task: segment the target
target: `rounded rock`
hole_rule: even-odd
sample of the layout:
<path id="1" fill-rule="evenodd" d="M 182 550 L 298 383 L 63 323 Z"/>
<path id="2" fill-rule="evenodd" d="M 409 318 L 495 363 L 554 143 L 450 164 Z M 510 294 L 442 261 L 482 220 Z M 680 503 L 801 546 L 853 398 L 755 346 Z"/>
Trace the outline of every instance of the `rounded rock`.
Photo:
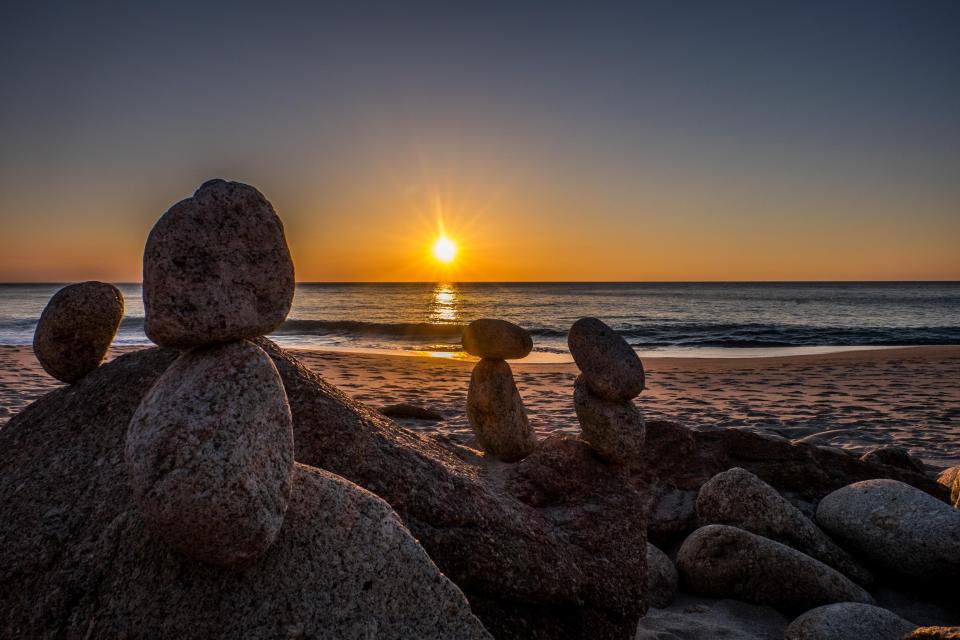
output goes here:
<path id="1" fill-rule="evenodd" d="M 694 593 L 711 597 L 740 599 L 757 604 L 766 604 L 785 611 L 800 612 L 819 606 L 836 602 L 860 602 L 872 604 L 873 600 L 866 591 L 832 568 L 788 546 L 734 527 L 722 525 L 708 525 L 697 530 L 685 540 L 677 556 L 677 566 L 684 583 Z"/>
<path id="2" fill-rule="evenodd" d="M 612 402 L 595 396 L 588 387 L 583 375 L 579 375 L 574 384 L 574 402 L 576 414 L 580 423 L 583 439 L 590 443 L 600 457 L 612 463 L 627 466 L 639 463 L 642 457 L 645 434 L 645 423 L 639 410 L 631 401 Z"/>
<path id="3" fill-rule="evenodd" d="M 644 389 L 645 377 L 643 366 L 637 354 L 627 342 L 612 329 L 597 318 L 585 317 L 574 323 L 568 334 L 568 347 L 576 363 L 592 392 L 600 398 L 614 402 L 630 400 L 638 395 Z"/>
<path id="4" fill-rule="evenodd" d="M 99 366 L 105 357 L 120 324 L 124 311 L 124 300 L 120 291 L 112 285 L 95 281 L 90 281 L 67 286 L 59 290 L 50 300 L 40 316 L 33 339 L 33 351 L 45 371 L 55 378 L 67 383 L 74 383 Z"/>
<path id="5" fill-rule="evenodd" d="M 478 361 L 472 372 L 467 399 L 467 417 L 477 439 L 483 449 L 494 456 L 508 462 L 518 461 L 533 452 L 536 445 L 536 438 L 529 424 L 525 408 L 514 381 L 510 367 L 503 359 L 485 359 Z"/>
<path id="6" fill-rule="evenodd" d="M 253 187 L 242 183 L 212 180 L 203 184 L 194 195 L 172 206 L 156 223 L 148 237 L 143 258 L 143 296 L 145 312 L 145 332 L 150 339 L 160 345 L 184 349 L 203 344 L 233 341 L 267 334 L 279 326 L 288 315 L 294 292 L 294 268 L 284 235 L 283 225 L 269 201 Z"/>
<path id="7" fill-rule="evenodd" d="M 665 553 L 648 541 L 647 546 L 647 600 L 650 606 L 658 608 L 667 607 L 673 600 L 676 594 L 678 586 L 678 573 L 673 563 Z"/>
<path id="8" fill-rule="evenodd" d="M 159 539 L 189 557 L 211 565 L 228 566 L 243 565 L 263 554 L 273 543 L 283 522 L 290 491 L 290 476 L 294 461 L 291 411 L 276 367 L 265 351 L 246 341 L 199 347 L 184 354 L 169 367 L 146 394 L 131 419 L 127 435 L 125 455 L 130 485 L 149 529 Z"/>
<path id="9" fill-rule="evenodd" d="M 784 640 L 857 640 L 869 638 L 871 640 L 899 640 L 914 630 L 917 626 L 886 609 L 868 604 L 847 602 L 822 606 L 808 611 L 794 620 L 785 631 Z"/>
<path id="10" fill-rule="evenodd" d="M 877 463 L 917 472 L 923 474 L 927 473 L 925 467 L 921 460 L 902 447 L 894 445 L 884 445 L 872 449 L 860 457 L 860 460 L 870 463 Z"/>
<path id="11" fill-rule="evenodd" d="M 513 323 L 504 320 L 484 318 L 472 321 L 465 329 L 462 338 L 462 346 L 467 353 L 483 358 L 500 359 L 519 359 L 525 357 L 531 352 L 533 344 L 530 334 L 523 328 Z"/>
<path id="12" fill-rule="evenodd" d="M 831 540 L 825 533 L 772 487 L 753 474 L 741 468 L 732 468 L 715 476 L 702 485 L 696 503 L 700 526 L 719 524 L 734 526 L 788 545 L 830 566 L 863 585 L 869 586 L 872 582 L 871 574 Z"/>
<path id="13" fill-rule="evenodd" d="M 823 498 L 817 507 L 816 520 L 819 525 L 850 549 L 880 566 L 899 574 L 923 579 L 960 577 L 960 511 L 922 491 L 899 481 L 887 479 L 875 479 L 858 482 L 839 489 Z"/>

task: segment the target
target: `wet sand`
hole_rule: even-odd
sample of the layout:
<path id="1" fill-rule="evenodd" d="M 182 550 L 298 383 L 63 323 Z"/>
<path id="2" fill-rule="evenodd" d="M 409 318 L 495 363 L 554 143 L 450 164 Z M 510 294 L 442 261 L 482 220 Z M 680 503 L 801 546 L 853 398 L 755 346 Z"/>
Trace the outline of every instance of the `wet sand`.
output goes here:
<path id="1" fill-rule="evenodd" d="M 644 358 L 648 388 L 636 401 L 648 417 L 672 419 L 697 428 L 736 428 L 768 430 L 794 440 L 805 438 L 859 452 L 887 443 L 907 447 L 935 470 L 960 463 L 960 347 L 917 347 L 764 358 Z M 372 408 L 403 401 L 434 408 L 445 416 L 443 423 L 403 421 L 409 428 L 441 431 L 465 443 L 473 442 L 464 409 L 472 362 L 437 358 L 296 350 L 297 355 L 322 376 Z M 572 386 L 578 371 L 573 364 L 530 364 L 519 362 L 511 364 L 534 428 L 541 436 L 556 432 L 579 432 L 572 404 Z M 60 383 L 45 375 L 28 347 L 0 346 L 0 422 Z"/>

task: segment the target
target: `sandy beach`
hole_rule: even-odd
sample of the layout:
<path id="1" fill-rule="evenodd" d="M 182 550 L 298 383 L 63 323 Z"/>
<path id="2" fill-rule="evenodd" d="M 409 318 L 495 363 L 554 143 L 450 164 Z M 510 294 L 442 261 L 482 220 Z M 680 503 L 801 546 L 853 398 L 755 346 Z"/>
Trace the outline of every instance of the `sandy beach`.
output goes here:
<path id="1" fill-rule="evenodd" d="M 636 401 L 648 417 L 672 419 L 697 428 L 736 428 L 769 430 L 792 440 L 807 438 L 860 453 L 880 444 L 897 444 L 908 448 L 935 470 L 960 463 L 960 346 L 896 348 L 768 358 L 644 358 L 648 388 Z M 295 353 L 317 372 L 352 396 L 374 408 L 402 401 L 436 409 L 446 418 L 443 422 L 402 421 L 408 428 L 439 431 L 466 445 L 474 442 L 463 410 L 473 362 L 440 358 L 300 350 Z M 555 432 L 579 432 L 571 397 L 577 370 L 573 364 L 527 364 L 521 361 L 512 365 L 531 423 L 540 436 Z M 60 384 L 41 369 L 29 347 L 0 345 L 0 425 L 29 402 Z M 110 357 L 131 348 L 113 348 Z"/>

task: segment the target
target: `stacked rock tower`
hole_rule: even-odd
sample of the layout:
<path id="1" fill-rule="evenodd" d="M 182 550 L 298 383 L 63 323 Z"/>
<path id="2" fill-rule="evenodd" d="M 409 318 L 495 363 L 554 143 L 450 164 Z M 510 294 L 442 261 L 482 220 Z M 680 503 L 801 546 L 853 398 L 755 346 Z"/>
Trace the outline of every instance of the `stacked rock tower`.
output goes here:
<path id="1" fill-rule="evenodd" d="M 525 408 L 517 388 L 507 359 L 521 359 L 532 351 L 532 338 L 526 330 L 513 323 L 497 319 L 478 319 L 469 324 L 463 333 L 462 346 L 467 353 L 481 358 L 472 372 L 467 399 L 467 414 L 468 420 L 481 447 L 488 453 L 507 462 L 517 461 L 532 453 L 536 445 L 536 438 L 529 424 Z"/>
<path id="2" fill-rule="evenodd" d="M 255 188 L 241 183 L 213 180 L 204 183 L 193 196 L 174 205 L 160 218 L 149 235 L 144 252 L 143 289 L 146 334 L 157 344 L 184 351 L 146 394 L 128 426 L 125 456 L 130 486 L 152 534 L 184 555 L 217 566 L 235 566 L 250 562 L 270 548 L 282 525 L 290 493 L 290 478 L 294 464 L 292 418 L 283 384 L 271 357 L 249 340 L 270 332 L 284 322 L 294 294 L 294 271 L 281 222 L 270 203 Z"/>
<path id="3" fill-rule="evenodd" d="M 574 402 L 583 437 L 601 457 L 615 464 L 627 465 L 636 460 L 642 451 L 645 434 L 645 425 L 641 414 L 632 401 L 644 388 L 645 376 L 642 362 L 628 343 L 611 328 L 597 318 L 585 317 L 574 323 L 568 334 L 568 347 L 581 373 L 574 383 Z"/>

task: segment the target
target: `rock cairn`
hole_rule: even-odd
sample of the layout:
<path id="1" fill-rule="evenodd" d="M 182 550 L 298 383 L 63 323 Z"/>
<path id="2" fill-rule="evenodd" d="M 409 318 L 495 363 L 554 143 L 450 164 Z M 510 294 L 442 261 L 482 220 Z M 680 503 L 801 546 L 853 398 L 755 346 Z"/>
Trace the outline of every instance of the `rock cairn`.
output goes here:
<path id="1" fill-rule="evenodd" d="M 515 324 L 499 319 L 480 319 L 471 322 L 464 331 L 461 344 L 467 353 L 482 358 L 473 369 L 467 397 L 467 417 L 480 446 L 488 453 L 507 462 L 519 461 L 532 453 L 536 445 L 536 438 L 529 424 L 525 408 L 506 359 L 524 358 L 532 349 L 532 339 L 527 331 Z"/>
<path id="2" fill-rule="evenodd" d="M 645 378 L 643 366 L 637 354 L 623 338 L 597 318 L 585 317 L 574 323 L 568 334 L 568 347 L 581 373 L 575 382 L 574 391 L 575 410 L 581 426 L 583 437 L 601 457 L 615 464 L 627 465 L 636 461 L 642 452 L 645 428 L 642 416 L 632 401 L 644 388 Z"/>
<path id="3" fill-rule="evenodd" d="M 130 486 L 152 535 L 187 556 L 218 567 L 244 565 L 262 555 L 278 537 L 288 505 L 294 460 L 291 410 L 282 382 L 271 357 L 250 341 L 280 325 L 289 311 L 293 290 L 293 268 L 280 221 L 269 202 L 253 186 L 214 179 L 203 184 L 192 197 L 177 203 L 160 218 L 149 235 L 145 248 L 143 284 L 146 334 L 158 344 L 186 350 L 144 396 L 128 427 L 125 456 Z"/>
<path id="4" fill-rule="evenodd" d="M 95 281 L 89 281 L 64 287 L 53 296 L 43 311 L 36 327 L 33 343 L 33 351 L 44 370 L 56 379 L 70 384 L 74 383 L 99 366 L 105 356 L 122 320 L 124 309 L 124 300 L 120 291 L 112 285 Z"/>

